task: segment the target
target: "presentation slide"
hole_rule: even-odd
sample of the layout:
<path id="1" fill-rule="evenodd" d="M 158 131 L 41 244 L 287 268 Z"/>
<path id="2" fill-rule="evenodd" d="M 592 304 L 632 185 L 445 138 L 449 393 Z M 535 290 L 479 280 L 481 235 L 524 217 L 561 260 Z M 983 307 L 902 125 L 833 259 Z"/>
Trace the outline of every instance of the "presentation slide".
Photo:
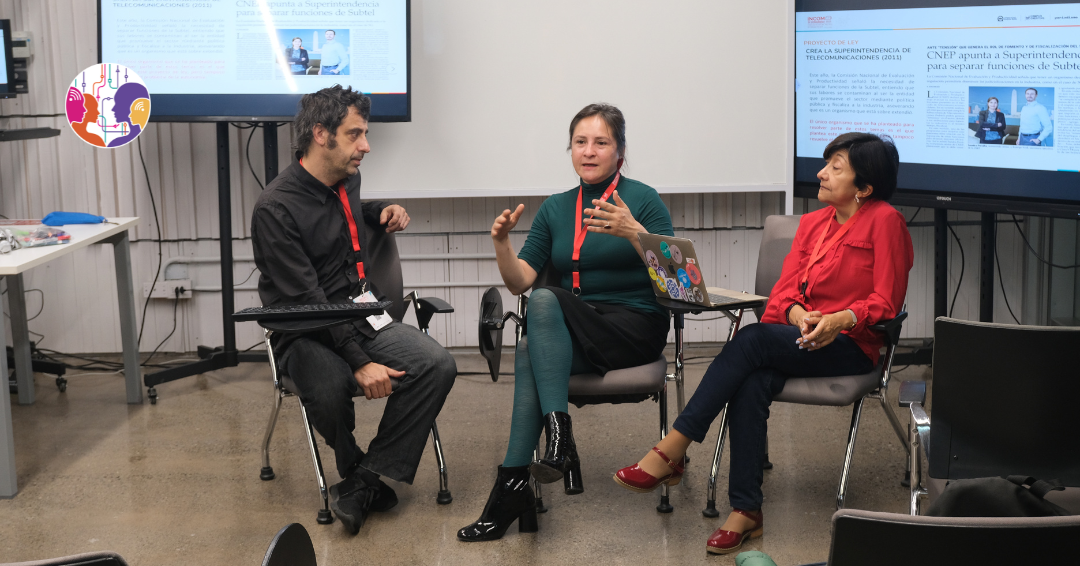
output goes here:
<path id="1" fill-rule="evenodd" d="M 152 94 L 227 95 L 240 94 L 285 95 L 311 92 L 335 84 L 350 85 L 366 93 L 405 94 L 408 86 L 406 0 L 100 0 L 102 62 L 122 64 L 138 72 Z"/>
<path id="2" fill-rule="evenodd" d="M 867 131 L 892 136 L 904 163 L 1050 171 L 1080 171 L 1080 4 L 796 12 L 796 157 L 820 159 L 825 145 L 839 134 L 850 131 Z"/>

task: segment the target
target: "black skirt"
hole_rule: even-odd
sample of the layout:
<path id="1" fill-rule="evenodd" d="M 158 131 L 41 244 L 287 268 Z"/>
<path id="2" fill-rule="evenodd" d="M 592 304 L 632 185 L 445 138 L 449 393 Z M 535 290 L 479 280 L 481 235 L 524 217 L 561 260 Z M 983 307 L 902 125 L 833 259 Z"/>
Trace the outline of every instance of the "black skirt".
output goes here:
<path id="1" fill-rule="evenodd" d="M 576 347 L 580 347 L 587 360 L 595 367 L 598 374 L 603 375 L 612 370 L 628 368 L 652 363 L 660 357 L 665 346 L 670 324 L 668 314 L 662 313 L 637 311 L 623 306 L 603 303 L 587 303 L 576 296 L 570 291 L 560 287 L 543 287 L 554 293 L 558 299 Z"/>

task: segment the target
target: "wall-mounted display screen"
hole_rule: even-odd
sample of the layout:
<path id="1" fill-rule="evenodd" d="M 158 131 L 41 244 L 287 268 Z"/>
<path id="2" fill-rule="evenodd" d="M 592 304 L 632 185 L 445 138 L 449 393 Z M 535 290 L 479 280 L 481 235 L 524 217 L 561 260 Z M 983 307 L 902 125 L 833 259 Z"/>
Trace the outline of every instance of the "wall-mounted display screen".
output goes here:
<path id="1" fill-rule="evenodd" d="M 350 86 L 373 96 L 372 121 L 406 121 L 410 120 L 409 25 L 409 0 L 175 0 L 155 2 L 126 2 L 99 0 L 99 62 L 122 64 L 136 71 L 146 84 L 154 102 L 152 121 L 240 120 L 289 120 L 294 116 L 300 96 L 336 84 Z"/>
<path id="2" fill-rule="evenodd" d="M 796 120 L 795 183 L 815 188 L 822 152 L 829 141 L 846 131 L 866 131 L 891 135 L 901 156 L 899 201 L 919 204 L 940 203 L 962 208 L 1058 214 L 1049 204 L 1080 205 L 1080 3 L 1003 4 L 951 2 L 886 2 L 883 9 L 858 9 L 845 0 L 806 0 L 796 2 L 795 47 Z"/>

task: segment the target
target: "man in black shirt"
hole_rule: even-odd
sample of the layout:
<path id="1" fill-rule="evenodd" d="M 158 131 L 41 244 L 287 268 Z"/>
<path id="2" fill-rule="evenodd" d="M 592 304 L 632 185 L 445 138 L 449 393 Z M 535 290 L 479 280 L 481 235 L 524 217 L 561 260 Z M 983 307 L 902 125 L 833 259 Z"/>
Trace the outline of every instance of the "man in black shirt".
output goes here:
<path id="1" fill-rule="evenodd" d="M 343 480 L 330 488 L 331 507 L 346 529 L 356 534 L 370 511 L 385 511 L 397 503 L 396 493 L 380 479 L 380 475 L 411 484 L 431 427 L 457 375 L 455 361 L 438 343 L 414 327 L 383 318 L 371 318 L 313 333 L 277 335 L 274 345 L 279 365 L 294 381 L 313 425 L 335 452 L 337 468 Z M 269 184 L 256 202 L 251 223 L 255 261 L 260 270 L 259 291 L 264 306 L 387 299 L 363 275 L 388 267 L 367 263 L 363 224 L 386 226 L 387 233 L 406 229 L 410 219 L 403 207 L 383 202 L 360 202 L 360 162 L 370 150 L 367 137 L 371 100 L 360 93 L 337 85 L 304 96 L 295 121 L 297 160 Z M 353 397 L 363 394 L 368 399 L 388 398 L 378 431 L 365 454 L 354 439 L 355 417 Z"/>

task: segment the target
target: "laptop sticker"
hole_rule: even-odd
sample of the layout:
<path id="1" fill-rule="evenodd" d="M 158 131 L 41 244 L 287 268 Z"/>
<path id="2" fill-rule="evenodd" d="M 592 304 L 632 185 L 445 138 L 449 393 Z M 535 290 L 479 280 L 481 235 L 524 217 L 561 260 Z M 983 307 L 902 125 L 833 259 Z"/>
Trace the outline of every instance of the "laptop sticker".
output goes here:
<path id="1" fill-rule="evenodd" d="M 688 263 L 685 269 L 686 274 L 693 285 L 699 285 L 702 281 L 702 276 L 700 271 L 695 264 L 691 263 L 688 257 Z"/>
<path id="2" fill-rule="evenodd" d="M 686 270 L 680 268 L 677 272 L 677 276 L 682 287 L 688 288 L 692 286 Z"/>
<path id="3" fill-rule="evenodd" d="M 648 274 L 649 272 L 650 279 L 655 281 L 657 279 L 658 275 L 654 267 L 649 267 L 648 270 Z"/>
<path id="4" fill-rule="evenodd" d="M 666 279 L 662 277 L 658 276 L 655 281 L 657 286 L 660 291 L 666 293 L 667 291 L 667 286 Z"/>
<path id="5" fill-rule="evenodd" d="M 671 257 L 675 262 L 677 264 L 681 264 L 683 259 L 682 253 L 678 246 L 672 244 L 669 249 L 670 249 Z"/>
<path id="6" fill-rule="evenodd" d="M 645 253 L 645 257 L 646 261 L 650 268 L 655 268 L 659 267 L 658 259 L 655 254 L 652 250 L 647 250 Z"/>
<path id="7" fill-rule="evenodd" d="M 671 259 L 671 253 L 667 242 L 661 241 L 660 248 L 662 255 L 666 258 Z"/>

